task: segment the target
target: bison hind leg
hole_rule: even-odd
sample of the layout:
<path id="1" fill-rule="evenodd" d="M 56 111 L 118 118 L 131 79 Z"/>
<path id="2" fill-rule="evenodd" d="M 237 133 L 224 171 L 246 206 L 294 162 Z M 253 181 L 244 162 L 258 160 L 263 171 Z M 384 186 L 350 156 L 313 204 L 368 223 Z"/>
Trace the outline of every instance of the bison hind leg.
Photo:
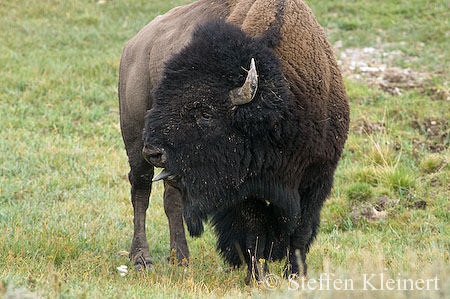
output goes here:
<path id="1" fill-rule="evenodd" d="M 325 176 L 316 180 L 306 188 L 300 190 L 301 206 L 301 215 L 297 227 L 290 237 L 290 245 L 285 275 L 294 274 L 299 275 L 301 271 L 306 277 L 307 271 L 306 254 L 308 253 L 309 249 L 317 234 L 320 223 L 320 214 L 323 203 L 331 191 L 333 180 L 333 171 L 331 175 Z"/>

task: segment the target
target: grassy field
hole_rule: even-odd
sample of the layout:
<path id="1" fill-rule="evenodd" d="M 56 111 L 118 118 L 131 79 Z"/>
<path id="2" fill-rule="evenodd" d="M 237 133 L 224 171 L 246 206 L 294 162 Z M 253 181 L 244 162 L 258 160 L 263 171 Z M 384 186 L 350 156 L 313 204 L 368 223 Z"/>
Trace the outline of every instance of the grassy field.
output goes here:
<path id="1" fill-rule="evenodd" d="M 129 199 L 128 164 L 119 129 L 117 90 L 118 68 L 123 44 L 155 16 L 187 1 L 140 0 L 118 1 L 62 1 L 0 0 L 0 296 L 86 298 L 158 297 L 163 296 L 190 297 L 254 296 L 351 297 L 450 297 L 450 149 L 449 50 L 450 18 L 448 2 L 419 0 L 387 1 L 340 0 L 334 1 L 307 0 L 332 43 L 337 45 L 337 55 L 347 49 L 377 48 L 376 53 L 401 53 L 391 59 L 389 54 L 377 54 L 384 64 L 421 75 L 423 79 L 393 93 L 379 85 L 346 74 L 346 85 L 351 104 L 351 131 L 343 158 L 336 174 L 335 187 L 323 210 L 321 231 L 308 257 L 310 279 L 319 279 L 321 273 L 334 273 L 337 278 L 354 280 L 354 291 L 305 290 L 289 291 L 294 286 L 285 281 L 270 291 L 268 284 L 249 288 L 243 284 L 244 270 L 229 269 L 214 250 L 215 237 L 209 228 L 201 238 L 188 240 L 193 258 L 190 268 L 167 265 L 169 236 L 162 204 L 162 185 L 154 185 L 147 222 L 149 243 L 155 267 L 152 272 L 141 273 L 131 270 L 124 278 L 118 275 L 116 268 L 123 264 L 132 268 L 125 251 L 129 250 L 132 234 L 132 207 Z M 362 291 L 363 274 L 381 274 L 394 279 L 438 279 L 438 290 L 408 291 Z M 272 273 L 279 276 L 283 263 L 270 263 Z"/>

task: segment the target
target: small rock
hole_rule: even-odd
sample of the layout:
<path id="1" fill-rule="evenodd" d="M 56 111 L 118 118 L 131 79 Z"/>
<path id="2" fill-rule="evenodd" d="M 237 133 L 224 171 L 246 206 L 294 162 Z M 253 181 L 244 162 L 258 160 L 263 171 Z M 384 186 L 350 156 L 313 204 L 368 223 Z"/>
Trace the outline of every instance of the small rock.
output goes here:
<path id="1" fill-rule="evenodd" d="M 368 67 L 367 63 L 366 63 L 362 61 L 357 61 L 356 64 L 356 66 L 360 67 L 358 68 Z"/>
<path id="2" fill-rule="evenodd" d="M 128 269 L 126 265 L 122 265 L 118 267 L 117 266 L 117 271 L 118 271 L 120 276 L 123 277 L 128 273 Z"/>
<path id="3" fill-rule="evenodd" d="M 371 47 L 365 47 L 367 48 L 363 48 L 363 52 L 366 53 L 374 53 L 375 51 L 375 49 Z"/>
<path id="4" fill-rule="evenodd" d="M 360 70 L 364 72 L 379 72 L 380 70 L 379 68 L 375 67 L 369 67 L 363 66 L 359 68 L 361 69 Z"/>

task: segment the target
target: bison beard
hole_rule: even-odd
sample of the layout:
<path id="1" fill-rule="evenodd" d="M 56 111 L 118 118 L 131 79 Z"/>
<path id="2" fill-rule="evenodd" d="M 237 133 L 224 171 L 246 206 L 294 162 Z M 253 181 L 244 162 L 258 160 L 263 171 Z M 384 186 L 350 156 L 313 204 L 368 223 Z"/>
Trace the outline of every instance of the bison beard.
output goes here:
<path id="1" fill-rule="evenodd" d="M 330 192 L 334 173 L 346 135 L 346 131 L 337 137 L 336 128 L 329 128 L 329 119 L 314 119 L 313 107 L 300 107 L 300 103 L 309 101 L 305 98 L 301 99 L 290 90 L 291 85 L 282 70 L 282 63 L 273 51 L 274 41 L 266 35 L 256 38 L 248 36 L 238 27 L 222 21 L 212 21 L 198 27 L 194 32 L 191 42 L 167 61 L 160 82 L 153 91 L 154 105 L 145 118 L 144 145 L 163 151 L 166 162 L 162 166 L 170 177 L 165 179 L 167 183 L 177 187 L 183 194 L 184 219 L 191 235 L 198 236 L 204 231 L 202 222 L 210 218 L 218 237 L 217 246 L 223 256 L 231 265 L 238 266 L 245 262 L 249 268 L 248 282 L 252 272 L 259 278 L 267 271 L 266 259 L 278 260 L 288 256 L 288 271 L 298 274 L 301 269 L 295 256 L 299 255 L 306 275 L 306 254 L 319 226 L 322 203 Z M 254 58 L 258 75 L 258 87 L 255 97 L 249 103 L 235 106 L 230 99 L 230 92 L 244 85 L 252 58 Z M 329 130 L 335 139 L 341 138 L 338 144 L 328 144 Z M 263 267 L 257 267 L 259 259 L 263 259 Z"/>

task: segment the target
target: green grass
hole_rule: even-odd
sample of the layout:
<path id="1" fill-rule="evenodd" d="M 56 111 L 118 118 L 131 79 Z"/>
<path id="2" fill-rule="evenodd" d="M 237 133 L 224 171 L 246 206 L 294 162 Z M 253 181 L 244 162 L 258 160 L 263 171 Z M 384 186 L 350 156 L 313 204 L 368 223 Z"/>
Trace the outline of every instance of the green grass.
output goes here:
<path id="1" fill-rule="evenodd" d="M 123 252 L 129 249 L 132 233 L 132 208 L 129 201 L 128 166 L 118 124 L 117 78 L 121 51 L 125 42 L 154 17 L 189 1 L 108 1 L 102 5 L 94 1 L 4 1 L 0 0 L 0 221 L 0 296 L 8 296 L 23 289 L 47 297 L 161 297 L 281 296 L 328 297 L 336 296 L 336 291 L 290 292 L 286 281 L 273 292 L 259 286 L 250 288 L 243 285 L 245 270 L 228 269 L 214 249 L 215 237 L 209 228 L 201 238 L 188 238 L 193 261 L 187 269 L 166 264 L 169 240 L 167 223 L 162 204 L 162 186 L 157 184 L 152 194 L 147 224 L 147 231 L 155 268 L 151 273 L 130 272 L 125 278 L 119 276 L 115 268 L 122 264 L 131 265 Z M 344 154 L 336 175 L 334 189 L 323 210 L 321 231 L 308 257 L 310 278 L 318 278 L 323 271 L 360 282 L 362 273 L 385 273 L 396 279 L 399 273 L 409 278 L 421 279 L 440 277 L 440 292 L 399 292 L 382 293 L 391 297 L 426 296 L 450 296 L 450 229 L 450 100 L 434 96 L 436 90 L 448 91 L 450 53 L 448 49 L 449 11 L 446 1 L 341 1 L 308 1 L 332 42 L 342 40 L 345 48 L 387 45 L 418 59 L 411 61 L 395 61 L 398 65 L 430 73 L 431 77 L 422 88 L 412 89 L 395 96 L 359 81 L 346 80 L 347 91 L 351 102 L 351 131 Z M 387 215 L 382 219 L 370 220 L 363 212 L 374 207 Z M 351 296 L 380 296 L 379 292 L 355 291 L 344 294 Z M 279 274 L 283 263 L 270 263 L 272 273 Z"/>

